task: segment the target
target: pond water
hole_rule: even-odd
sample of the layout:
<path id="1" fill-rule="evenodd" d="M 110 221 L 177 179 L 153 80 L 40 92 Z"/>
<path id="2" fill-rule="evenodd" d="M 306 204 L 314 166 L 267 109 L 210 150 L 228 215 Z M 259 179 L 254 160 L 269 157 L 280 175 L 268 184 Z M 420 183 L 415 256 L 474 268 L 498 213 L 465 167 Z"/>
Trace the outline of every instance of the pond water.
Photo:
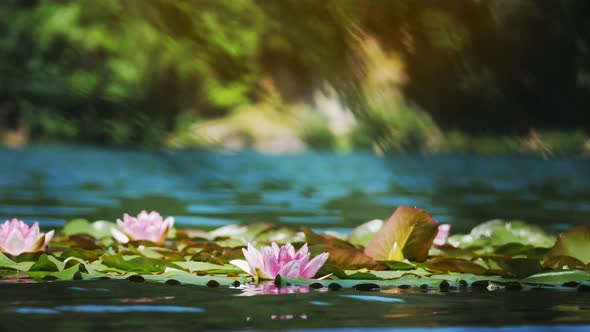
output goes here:
<path id="1" fill-rule="evenodd" d="M 397 328 L 404 327 L 410 330 L 440 328 L 440 331 L 470 331 L 479 326 L 494 327 L 494 331 L 513 331 L 515 326 L 528 325 L 528 330 L 542 331 L 547 328 L 586 332 L 590 325 L 590 292 L 562 291 L 452 291 L 445 293 L 434 291 L 422 292 L 397 289 L 379 292 L 360 292 L 349 290 L 328 291 L 324 289 L 316 290 L 303 288 L 287 289 L 292 294 L 253 296 L 243 296 L 256 293 L 230 288 L 215 288 L 147 283 L 140 284 L 127 281 L 99 280 L 46 283 L 2 284 L 2 296 L 0 300 L 0 327 L 17 327 L 32 332 L 41 328 L 45 331 L 59 330 L 102 331 L 125 330 L 158 331 L 258 329 L 332 329 Z"/>
<path id="2" fill-rule="evenodd" d="M 21 150 L 0 150 L 0 218 L 19 217 L 28 221 L 39 220 L 43 229 L 59 228 L 69 219 L 78 218 L 115 220 L 125 212 L 136 213 L 142 209 L 155 210 L 175 217 L 179 226 L 210 229 L 229 224 L 263 221 L 295 226 L 306 225 L 318 230 L 335 230 L 345 233 L 358 224 L 376 218 L 387 218 L 398 205 L 413 205 L 424 208 L 440 221 L 453 224 L 453 232 L 465 232 L 480 222 L 495 218 L 518 219 L 539 225 L 552 233 L 590 222 L 590 159 L 543 159 L 531 157 L 485 157 L 446 155 L 407 155 L 383 157 L 362 153 L 344 155 L 325 153 L 272 156 L 252 152 L 228 153 L 197 151 L 149 151 L 95 148 L 80 146 L 34 146 Z M 573 291 L 453 291 L 447 292 L 394 290 L 375 292 L 297 288 L 275 289 L 272 285 L 245 289 L 215 288 L 108 280 L 34 283 L 4 279 L 0 285 L 0 330 L 15 328 L 53 330 L 105 331 L 139 329 L 146 331 L 261 329 L 339 329 L 356 330 L 398 328 L 410 331 L 435 328 L 439 331 L 465 331 L 478 327 L 479 331 L 542 331 L 546 330 L 583 331 L 590 329 L 590 293 Z"/>
<path id="3" fill-rule="evenodd" d="M 332 229 L 344 232 L 361 223 L 376 218 L 386 218 L 400 205 L 418 206 L 431 213 L 438 221 L 453 224 L 453 232 L 466 232 L 477 224 L 493 218 L 518 219 L 540 225 L 553 233 L 590 220 L 590 159 L 557 159 L 545 160 L 533 157 L 484 157 L 449 155 L 409 155 L 381 157 L 366 153 L 345 154 L 313 153 L 274 156 L 247 152 L 229 154 L 200 151 L 150 151 L 102 149 L 79 146 L 38 146 L 20 150 L 0 150 L 0 219 L 18 216 L 29 221 L 38 219 L 43 228 L 61 227 L 66 220 L 81 217 L 91 220 L 120 218 L 124 212 L 136 213 L 143 209 L 153 209 L 176 218 L 177 225 L 210 229 L 229 224 L 263 221 L 291 225 L 306 225 L 318 229 Z"/>

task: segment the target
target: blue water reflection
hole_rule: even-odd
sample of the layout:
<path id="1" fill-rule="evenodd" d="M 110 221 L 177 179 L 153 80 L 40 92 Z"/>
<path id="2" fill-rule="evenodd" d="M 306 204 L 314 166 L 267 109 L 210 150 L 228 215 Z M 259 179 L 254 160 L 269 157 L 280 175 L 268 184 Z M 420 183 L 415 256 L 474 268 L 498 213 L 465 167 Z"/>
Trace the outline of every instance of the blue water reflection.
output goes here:
<path id="1" fill-rule="evenodd" d="M 329 153 L 306 153 L 294 155 L 271 156 L 248 152 L 227 154 L 192 150 L 180 151 L 163 150 L 145 151 L 125 149 L 105 149 L 80 146 L 35 146 L 20 150 L 0 149 L 0 157 L 11 162 L 0 164 L 0 215 L 40 221 L 43 227 L 54 227 L 64 220 L 77 217 L 114 220 L 125 212 L 136 213 L 143 209 L 155 209 L 166 215 L 178 216 L 176 225 L 211 228 L 232 223 L 272 222 L 293 225 L 310 225 L 317 229 L 338 228 L 349 229 L 368 220 L 387 217 L 398 205 L 411 205 L 424 208 L 440 221 L 451 223 L 455 231 L 466 231 L 478 223 L 495 218 L 526 220 L 554 232 L 590 221 L 590 159 L 563 159 L 545 160 L 533 157 L 488 157 L 441 155 L 402 155 L 383 158 L 366 153 L 342 155 Z"/>

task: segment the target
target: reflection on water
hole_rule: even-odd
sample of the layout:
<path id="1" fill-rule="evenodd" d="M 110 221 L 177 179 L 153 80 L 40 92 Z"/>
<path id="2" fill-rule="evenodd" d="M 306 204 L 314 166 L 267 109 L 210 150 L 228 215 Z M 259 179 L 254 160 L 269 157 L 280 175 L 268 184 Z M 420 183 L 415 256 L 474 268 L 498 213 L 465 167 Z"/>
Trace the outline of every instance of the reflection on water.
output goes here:
<path id="1" fill-rule="evenodd" d="M 302 291 L 298 287 L 283 291 L 268 287 L 259 288 L 283 295 L 253 296 L 235 296 L 253 291 L 252 289 L 212 288 L 184 285 L 170 286 L 163 284 L 107 280 L 22 284 L 0 284 L 0 329 L 18 326 L 25 330 L 58 330 L 101 331 L 129 330 L 156 331 L 260 329 L 275 329 L 366 328 L 419 327 L 424 328 L 453 327 L 453 331 L 479 326 L 497 327 L 486 331 L 505 331 L 499 327 L 534 323 L 537 327 L 529 327 L 523 331 L 543 331 L 548 328 L 561 328 L 572 323 L 588 329 L 590 325 L 590 296 L 589 292 L 563 291 L 453 291 L 449 292 L 406 290 L 399 289 L 394 292 L 364 292 L 347 289 L 333 290 L 307 288 Z"/>
<path id="2" fill-rule="evenodd" d="M 300 293 L 304 294 L 310 292 L 310 287 L 306 286 L 298 286 L 284 287 L 280 288 L 276 286 L 271 282 L 262 282 L 256 285 L 252 284 L 244 284 L 237 288 L 243 290 L 239 293 L 235 295 L 240 296 L 248 296 L 269 295 L 292 294 L 296 293 Z"/>
<path id="3" fill-rule="evenodd" d="M 153 151 L 113 150 L 84 147 L 57 147 L 39 146 L 20 151 L 0 150 L 0 156 L 4 162 L 0 164 L 0 218 L 17 216 L 29 221 L 39 218 L 43 227 L 60 227 L 66 219 L 77 217 L 114 220 L 125 212 L 136 213 L 143 209 L 157 209 L 164 215 L 175 215 L 179 225 L 212 228 L 232 223 L 265 221 L 293 225 L 305 224 L 320 229 L 348 229 L 367 220 L 386 217 L 399 205 L 413 205 L 425 208 L 441 221 L 454 224 L 454 231 L 465 231 L 480 222 L 494 218 L 519 219 L 539 224 L 553 232 L 590 220 L 590 160 L 559 159 L 555 160 L 515 157 L 429 156 L 396 156 L 384 158 L 362 153 L 346 155 L 309 153 L 297 155 L 269 156 L 248 152 L 229 154 L 199 151 Z"/>

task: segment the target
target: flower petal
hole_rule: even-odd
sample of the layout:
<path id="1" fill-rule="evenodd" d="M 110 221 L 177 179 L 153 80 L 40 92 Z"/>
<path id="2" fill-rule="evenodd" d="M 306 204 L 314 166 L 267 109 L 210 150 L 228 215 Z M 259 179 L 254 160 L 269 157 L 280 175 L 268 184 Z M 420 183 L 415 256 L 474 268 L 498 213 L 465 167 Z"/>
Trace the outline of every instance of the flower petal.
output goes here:
<path id="1" fill-rule="evenodd" d="M 130 240 L 128 236 L 127 236 L 116 228 L 114 227 L 111 228 L 111 233 L 115 239 L 119 242 L 124 244 L 129 242 Z"/>
<path id="2" fill-rule="evenodd" d="M 295 260 L 292 260 L 281 268 L 278 274 L 284 277 L 289 278 L 297 278 L 300 274 L 300 265 L 299 261 Z"/>
<path id="3" fill-rule="evenodd" d="M 241 269 L 247 273 L 252 276 L 255 276 L 255 271 L 251 269 L 251 267 L 247 261 L 243 260 L 231 260 L 229 263 Z"/>
<path id="4" fill-rule="evenodd" d="M 329 254 L 327 253 L 321 253 L 321 254 L 313 258 L 307 265 L 304 270 L 301 274 L 302 277 L 307 278 L 313 278 L 317 272 L 327 260 L 329 258 Z"/>
<path id="5" fill-rule="evenodd" d="M 248 249 L 242 249 L 243 252 L 246 259 L 250 265 L 253 269 L 257 268 L 257 267 L 262 269 L 264 265 L 261 252 L 256 249 L 251 243 L 248 243 Z"/>
<path id="6" fill-rule="evenodd" d="M 272 254 L 278 259 L 279 258 L 280 250 L 279 246 L 274 242 L 272 242 L 271 247 Z"/>
<path id="7" fill-rule="evenodd" d="M 2 247 L 3 251 L 15 256 L 19 255 L 27 249 L 24 246 L 24 239 L 21 232 L 15 229 L 7 235 L 8 236 L 4 242 Z"/>
<path id="8" fill-rule="evenodd" d="M 262 271 L 272 278 L 276 277 L 280 269 L 280 266 L 277 259 L 273 253 L 273 250 L 269 247 L 264 247 L 262 250 L 262 256 L 264 265 L 262 269 Z"/>
<path id="9" fill-rule="evenodd" d="M 438 227 L 438 232 L 433 242 L 434 246 L 435 245 L 441 246 L 445 244 L 450 232 L 451 225 L 449 224 L 440 224 Z"/>
<path id="10" fill-rule="evenodd" d="M 308 248 L 307 243 L 303 243 L 305 244 L 298 250 L 294 256 L 294 258 L 299 260 L 300 259 L 308 254 Z"/>
<path id="11" fill-rule="evenodd" d="M 53 229 L 45 234 L 45 238 L 44 249 L 47 248 L 47 247 L 49 243 L 53 237 L 55 232 Z"/>
<path id="12" fill-rule="evenodd" d="M 25 248 L 24 247 L 24 251 L 29 252 L 36 252 L 44 250 L 45 246 L 45 234 L 41 234 L 33 243 Z"/>

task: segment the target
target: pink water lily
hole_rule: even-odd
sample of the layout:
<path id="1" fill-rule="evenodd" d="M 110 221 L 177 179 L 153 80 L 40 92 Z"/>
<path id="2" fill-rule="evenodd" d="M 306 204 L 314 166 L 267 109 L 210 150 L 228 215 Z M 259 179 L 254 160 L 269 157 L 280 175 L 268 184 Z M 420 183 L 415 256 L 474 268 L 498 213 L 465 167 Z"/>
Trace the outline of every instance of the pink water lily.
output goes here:
<path id="1" fill-rule="evenodd" d="M 10 221 L 6 220 L 0 227 L 0 251 L 6 253 L 16 256 L 22 253 L 29 252 L 37 252 L 45 250 L 49 242 L 52 238 L 54 234 L 53 230 L 47 233 L 40 233 L 38 222 L 34 222 L 33 226 L 30 226 L 22 221 L 15 218 Z"/>
<path id="2" fill-rule="evenodd" d="M 321 253 L 311 260 L 307 244 L 304 244 L 296 253 L 294 247 L 289 243 L 279 247 L 274 241 L 271 246 L 265 246 L 260 251 L 249 243 L 247 249 L 242 249 L 246 260 L 233 260 L 229 262 L 253 276 L 263 279 L 272 280 L 278 275 L 288 278 L 295 278 L 299 277 L 308 278 L 313 278 L 317 272 L 329 257 L 329 253 Z"/>
<path id="3" fill-rule="evenodd" d="M 445 244 L 450 232 L 451 225 L 449 224 L 440 224 L 438 227 L 438 232 L 433 242 L 434 245 L 441 246 Z"/>
<path id="4" fill-rule="evenodd" d="M 125 244 L 131 240 L 145 240 L 160 244 L 164 242 L 170 229 L 172 229 L 174 222 L 173 217 L 167 217 L 165 220 L 156 210 L 149 213 L 143 209 L 136 218 L 124 213 L 123 220 L 117 219 L 117 224 L 121 230 L 115 228 L 111 229 L 111 232 L 118 241 Z"/>

